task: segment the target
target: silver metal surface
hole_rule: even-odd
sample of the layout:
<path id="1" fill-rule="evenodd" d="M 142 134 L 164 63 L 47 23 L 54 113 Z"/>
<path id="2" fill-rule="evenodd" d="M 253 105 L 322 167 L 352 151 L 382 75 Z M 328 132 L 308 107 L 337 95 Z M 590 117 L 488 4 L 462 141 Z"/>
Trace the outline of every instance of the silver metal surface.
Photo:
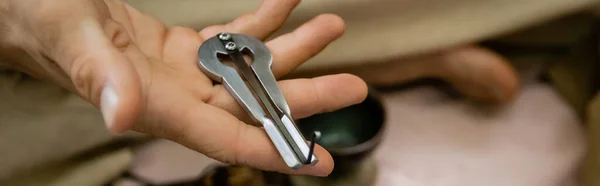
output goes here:
<path id="1" fill-rule="evenodd" d="M 271 70 L 272 60 L 272 55 L 264 43 L 253 38 L 238 34 L 222 33 L 207 40 L 201 45 L 198 53 L 200 69 L 208 76 L 214 80 L 223 84 L 229 92 L 236 100 L 249 114 L 255 122 L 261 123 L 276 148 L 279 152 L 286 164 L 291 168 L 297 169 L 306 164 L 314 164 L 319 161 L 315 155 L 308 157 L 311 150 L 305 139 L 296 126 L 291 116 L 290 110 L 284 97 Z M 224 56 L 228 56 L 234 61 L 235 67 L 228 66 L 219 60 L 219 55 Z M 253 58 L 252 62 L 248 65 L 241 54 L 248 54 Z"/>

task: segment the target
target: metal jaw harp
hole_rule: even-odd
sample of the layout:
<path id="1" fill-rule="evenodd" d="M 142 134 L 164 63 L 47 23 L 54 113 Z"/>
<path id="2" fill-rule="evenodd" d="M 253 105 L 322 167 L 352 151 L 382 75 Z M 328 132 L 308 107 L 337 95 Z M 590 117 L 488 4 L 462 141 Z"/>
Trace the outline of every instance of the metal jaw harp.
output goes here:
<path id="1" fill-rule="evenodd" d="M 313 153 L 315 142 L 320 136 L 319 132 L 314 132 L 311 141 L 307 142 L 296 126 L 291 116 L 290 110 L 271 70 L 272 60 L 272 55 L 264 43 L 258 40 L 244 35 L 228 33 L 221 33 L 203 42 L 199 49 L 198 55 L 199 65 L 202 71 L 213 80 L 222 83 L 230 93 L 255 121 L 261 124 L 289 168 L 296 169 L 308 164 L 313 165 L 319 161 Z M 252 62 L 247 62 L 243 55 L 247 55 L 252 58 Z M 221 59 L 231 61 L 233 65 L 226 65 Z"/>

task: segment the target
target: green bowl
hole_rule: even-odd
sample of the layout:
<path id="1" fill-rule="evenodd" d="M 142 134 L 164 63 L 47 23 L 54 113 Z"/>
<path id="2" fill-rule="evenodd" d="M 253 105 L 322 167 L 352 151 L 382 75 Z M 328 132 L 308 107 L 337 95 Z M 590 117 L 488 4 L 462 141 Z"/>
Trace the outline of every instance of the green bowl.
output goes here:
<path id="1" fill-rule="evenodd" d="M 332 112 L 315 115 L 297 121 L 299 130 L 306 136 L 310 137 L 314 131 L 320 131 L 322 136 L 318 144 L 322 146 L 332 154 L 335 162 L 335 171 L 352 169 L 373 151 L 380 143 L 385 126 L 385 110 L 380 98 L 371 89 L 366 99 L 361 103 Z"/>

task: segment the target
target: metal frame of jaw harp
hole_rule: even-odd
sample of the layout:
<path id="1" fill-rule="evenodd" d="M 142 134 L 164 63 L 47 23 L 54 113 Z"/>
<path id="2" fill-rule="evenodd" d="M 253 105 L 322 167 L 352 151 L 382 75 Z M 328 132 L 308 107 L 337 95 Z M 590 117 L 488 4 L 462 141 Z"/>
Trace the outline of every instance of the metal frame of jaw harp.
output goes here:
<path id="1" fill-rule="evenodd" d="M 288 167 L 296 169 L 308 164 L 313 165 L 317 163 L 318 159 L 314 154 L 314 146 L 321 136 L 320 132 L 315 131 L 311 137 L 310 143 L 308 143 L 293 121 L 289 107 L 271 71 L 272 55 L 264 43 L 256 39 L 241 34 L 221 33 L 208 39 L 200 46 L 198 54 L 199 65 L 202 71 L 213 80 L 223 84 L 240 105 L 245 109 L 254 121 L 261 124 Z M 232 61 L 233 65 L 229 66 L 224 63 L 222 57 Z M 243 55 L 248 55 L 252 58 L 251 62 L 246 61 Z"/>

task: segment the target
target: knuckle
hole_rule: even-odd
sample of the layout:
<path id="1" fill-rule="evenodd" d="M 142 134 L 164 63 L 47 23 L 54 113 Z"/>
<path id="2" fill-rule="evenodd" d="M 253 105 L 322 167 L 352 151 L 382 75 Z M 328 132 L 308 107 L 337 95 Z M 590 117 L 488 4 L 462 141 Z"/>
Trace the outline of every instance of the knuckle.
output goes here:
<path id="1" fill-rule="evenodd" d="M 97 85 L 96 80 L 94 76 L 96 73 L 95 63 L 89 55 L 83 55 L 76 57 L 71 66 L 70 71 L 70 76 L 73 84 L 76 89 L 84 98 L 89 100 L 95 103 L 99 103 L 100 96 L 101 92 L 101 87 Z"/>
<path id="2" fill-rule="evenodd" d="M 237 164 L 238 165 L 248 165 L 248 163 L 246 160 L 245 155 L 246 153 L 244 152 L 246 148 L 244 146 L 244 136 L 247 130 L 248 125 L 240 121 L 238 125 L 241 126 L 237 128 L 237 132 L 235 140 L 233 144 L 233 148 L 232 149 L 233 153 L 232 159 L 233 163 Z"/>
<path id="3" fill-rule="evenodd" d="M 328 107 L 325 106 L 330 104 L 323 103 L 327 101 L 328 100 L 323 100 L 321 94 L 320 96 L 319 87 L 316 81 L 312 80 L 307 80 L 311 86 L 310 90 L 308 94 L 309 95 L 313 98 L 314 102 L 312 102 L 315 108 L 310 110 L 314 110 L 314 113 L 311 113 L 311 115 L 313 114 L 329 112 L 333 110 L 332 109 Z"/>
<path id="4" fill-rule="evenodd" d="M 123 49 L 131 45 L 132 43 L 131 37 L 129 35 L 123 25 L 122 25 L 118 22 L 111 19 L 110 19 L 106 21 L 104 25 L 104 29 L 105 33 L 115 47 L 119 49 Z"/>

